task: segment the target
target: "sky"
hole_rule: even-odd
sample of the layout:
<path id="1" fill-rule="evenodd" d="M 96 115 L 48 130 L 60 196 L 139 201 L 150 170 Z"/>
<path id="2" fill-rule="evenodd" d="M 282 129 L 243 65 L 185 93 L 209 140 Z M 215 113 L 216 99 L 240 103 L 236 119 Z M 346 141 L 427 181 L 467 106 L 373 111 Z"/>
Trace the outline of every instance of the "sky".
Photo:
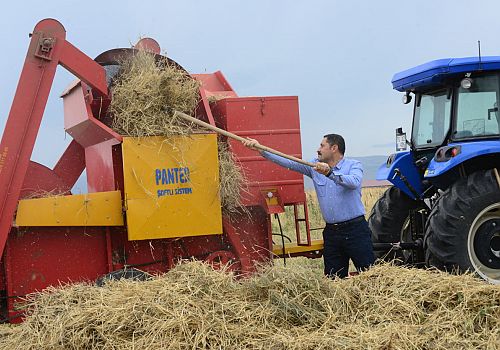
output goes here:
<path id="1" fill-rule="evenodd" d="M 391 79 L 396 72 L 439 58 L 477 56 L 477 40 L 481 41 L 481 55 L 500 55 L 500 1 L 422 0 L 417 2 L 389 1 L 324 0 L 288 1 L 277 0 L 173 1 L 87 1 L 19 1 L 2 4 L 0 27 L 3 34 L 3 51 L 0 57 L 0 126 L 2 133 L 11 105 L 29 42 L 28 36 L 38 21 L 47 18 L 57 19 L 66 27 L 68 41 L 92 58 L 109 49 L 120 47 L 129 47 L 141 37 L 148 36 L 158 41 L 166 54 L 192 73 L 209 73 L 221 70 L 239 96 L 299 96 L 302 148 L 304 159 L 313 158 L 324 133 L 337 133 L 344 136 L 347 145 L 346 157 L 387 155 L 395 151 L 395 129 L 401 126 L 410 134 L 412 106 L 401 104 L 402 94 L 392 90 Z M 63 105 L 59 95 L 74 77 L 59 66 L 31 160 L 52 167 L 71 139 L 63 130 Z"/>

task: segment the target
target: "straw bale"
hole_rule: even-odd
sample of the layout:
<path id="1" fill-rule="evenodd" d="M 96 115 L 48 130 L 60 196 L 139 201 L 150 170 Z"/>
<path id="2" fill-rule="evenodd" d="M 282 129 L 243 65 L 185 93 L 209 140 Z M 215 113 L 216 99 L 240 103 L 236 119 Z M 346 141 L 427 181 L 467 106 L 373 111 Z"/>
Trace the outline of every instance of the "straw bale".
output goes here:
<path id="1" fill-rule="evenodd" d="M 75 285 L 60 289 L 50 288 L 45 292 L 29 297 L 28 302 L 30 313 L 25 322 L 1 338 L 0 345 L 11 349 L 243 349 L 498 349 L 500 342 L 500 286 L 489 285 L 469 275 L 455 276 L 436 271 L 428 271 L 381 265 L 359 275 L 345 280 L 330 280 L 322 276 L 321 270 L 296 266 L 292 269 L 278 266 L 264 267 L 261 272 L 247 279 L 236 279 L 230 274 L 214 270 L 198 261 L 178 266 L 168 273 L 145 282 L 111 281 L 101 288 L 89 285 Z"/>

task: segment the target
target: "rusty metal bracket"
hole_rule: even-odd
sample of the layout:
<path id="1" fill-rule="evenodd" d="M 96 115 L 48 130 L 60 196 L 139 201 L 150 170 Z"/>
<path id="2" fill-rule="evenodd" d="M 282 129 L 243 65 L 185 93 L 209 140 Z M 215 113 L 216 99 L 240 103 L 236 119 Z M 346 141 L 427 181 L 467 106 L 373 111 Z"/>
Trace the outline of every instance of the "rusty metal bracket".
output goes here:
<path id="1" fill-rule="evenodd" d="M 56 41 L 56 38 L 48 37 L 44 37 L 42 33 L 41 33 L 39 38 L 38 43 L 37 49 L 34 55 L 39 58 L 49 61 L 53 60 L 52 59 L 52 50 L 55 45 Z"/>

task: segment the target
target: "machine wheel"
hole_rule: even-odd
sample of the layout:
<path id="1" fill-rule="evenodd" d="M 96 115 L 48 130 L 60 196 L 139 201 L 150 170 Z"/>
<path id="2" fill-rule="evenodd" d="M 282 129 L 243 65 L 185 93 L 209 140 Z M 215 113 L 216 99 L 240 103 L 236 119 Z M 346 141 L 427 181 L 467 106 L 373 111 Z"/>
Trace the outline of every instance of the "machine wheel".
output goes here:
<path id="1" fill-rule="evenodd" d="M 419 203 L 409 197 L 397 187 L 393 186 L 386 190 L 373 207 L 368 220 L 368 223 L 372 233 L 372 243 L 379 243 L 410 242 L 412 239 L 410 224 L 410 211 L 419 208 Z M 375 251 L 375 257 L 389 261 L 390 260 L 399 259 L 404 261 L 406 258 L 401 251 Z"/>
<path id="2" fill-rule="evenodd" d="M 426 225 L 426 232 L 424 244 L 427 265 L 436 267 L 443 270 L 463 272 L 468 271 L 473 271 L 482 278 L 494 284 L 500 284 L 500 189 L 493 170 L 475 172 L 467 177 L 459 180 L 454 184 L 441 196 L 432 210 Z"/>
<path id="3" fill-rule="evenodd" d="M 205 259 L 206 262 L 211 265 L 214 269 L 218 269 L 225 268 L 231 272 L 237 273 L 241 272 L 241 264 L 239 260 L 235 254 L 230 251 L 224 250 L 220 250 L 209 254 Z"/>
<path id="4" fill-rule="evenodd" d="M 127 279 L 139 281 L 144 281 L 150 279 L 151 275 L 146 272 L 139 270 L 135 268 L 127 268 L 125 269 L 117 270 L 109 273 L 101 277 L 96 280 L 96 286 L 100 287 L 104 286 L 106 282 L 114 280 Z"/>

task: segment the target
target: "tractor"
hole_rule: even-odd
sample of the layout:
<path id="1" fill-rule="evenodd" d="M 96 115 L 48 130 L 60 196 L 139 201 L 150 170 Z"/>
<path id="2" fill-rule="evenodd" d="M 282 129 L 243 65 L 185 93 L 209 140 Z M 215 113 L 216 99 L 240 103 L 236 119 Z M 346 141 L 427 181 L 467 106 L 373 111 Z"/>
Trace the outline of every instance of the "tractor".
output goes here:
<path id="1" fill-rule="evenodd" d="M 412 131 L 409 141 L 401 127 L 396 130 L 396 150 L 378 170 L 376 179 L 389 181 L 394 185 L 387 189 L 371 210 L 369 221 L 373 242 L 379 258 L 420 266 L 430 266 L 450 272 L 472 272 L 490 283 L 500 284 L 500 121 L 498 106 L 500 99 L 500 56 L 479 57 L 450 58 L 435 60 L 395 74 L 392 81 L 393 89 L 403 93 L 403 103 L 407 104 L 414 100 Z"/>

